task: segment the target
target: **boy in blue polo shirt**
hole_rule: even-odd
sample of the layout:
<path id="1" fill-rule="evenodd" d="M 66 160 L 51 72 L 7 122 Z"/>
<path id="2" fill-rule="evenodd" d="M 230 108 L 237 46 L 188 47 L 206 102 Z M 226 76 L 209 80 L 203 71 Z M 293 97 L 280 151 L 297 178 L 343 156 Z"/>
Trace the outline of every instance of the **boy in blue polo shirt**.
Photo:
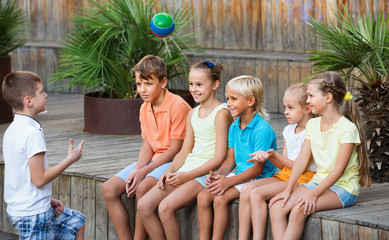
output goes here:
<path id="1" fill-rule="evenodd" d="M 239 198 L 242 187 L 245 183 L 254 179 L 270 177 L 275 173 L 276 168 L 269 160 L 264 163 L 250 162 L 250 155 L 258 150 L 266 151 L 270 149 L 276 149 L 276 136 L 272 128 L 265 119 L 268 119 L 268 115 L 262 105 L 264 97 L 262 83 L 259 78 L 248 76 L 239 76 L 229 81 L 226 86 L 227 105 L 233 117 L 239 117 L 230 127 L 228 137 L 228 149 L 227 158 L 216 173 L 210 172 L 205 181 L 207 188 L 200 192 L 197 198 L 198 208 L 199 239 L 210 239 L 213 231 L 212 239 L 223 239 L 228 222 L 228 209 L 229 203 L 235 199 Z M 236 172 L 231 172 L 236 165 Z"/>
<path id="2" fill-rule="evenodd" d="M 45 110 L 46 98 L 47 96 L 43 89 L 42 80 L 36 73 L 21 71 L 8 74 L 4 79 L 2 87 L 3 98 L 15 109 L 15 118 L 5 132 L 3 140 L 3 152 L 5 165 L 4 188 L 4 199 L 7 204 L 7 213 L 14 227 L 18 231 L 20 239 L 35 239 L 39 240 L 48 239 L 84 239 L 84 226 L 85 216 L 81 213 L 71 209 L 65 208 L 62 202 L 51 198 L 51 182 L 69 166 L 80 159 L 84 142 L 83 140 L 77 148 L 73 148 L 73 140 L 69 139 L 69 148 L 67 157 L 60 163 L 50 168 L 47 161 L 44 135 L 39 122 L 34 119 L 37 114 Z"/>

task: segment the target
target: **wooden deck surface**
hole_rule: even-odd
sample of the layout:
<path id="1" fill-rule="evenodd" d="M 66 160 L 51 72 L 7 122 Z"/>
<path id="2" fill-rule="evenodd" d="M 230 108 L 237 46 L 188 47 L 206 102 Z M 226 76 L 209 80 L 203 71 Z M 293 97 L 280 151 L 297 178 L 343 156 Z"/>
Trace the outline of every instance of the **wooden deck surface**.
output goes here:
<path id="1" fill-rule="evenodd" d="M 38 115 L 37 119 L 41 124 L 44 131 L 47 145 L 49 164 L 53 165 L 64 159 L 67 155 L 68 139 L 73 138 L 76 146 L 83 138 L 85 141 L 83 157 L 76 163 L 66 170 L 66 175 L 86 177 L 104 181 L 129 164 L 135 161 L 141 145 L 141 136 L 137 135 L 133 136 L 127 135 L 122 136 L 116 135 L 99 135 L 87 133 L 83 131 L 83 96 L 70 94 L 49 94 L 47 101 L 47 112 Z M 321 224 L 326 221 L 332 222 L 323 231 L 328 230 L 330 234 L 336 231 L 348 234 L 347 232 L 359 231 L 359 237 L 364 236 L 369 237 L 364 239 L 389 239 L 389 183 L 383 184 L 373 184 L 373 186 L 362 191 L 356 206 L 349 208 L 322 212 L 313 214 L 307 224 L 315 222 L 315 219 L 321 219 Z M 282 129 L 286 124 L 286 120 L 282 114 L 272 114 L 270 123 L 274 129 L 277 135 L 278 150 L 281 151 L 282 147 Z M 8 125 L 3 123 L 0 127 L 0 143 L 2 146 L 2 140 L 4 132 Z M 2 147 L 0 150 L 0 163 L 3 163 Z M 337 221 L 338 225 L 332 225 L 333 221 Z"/>

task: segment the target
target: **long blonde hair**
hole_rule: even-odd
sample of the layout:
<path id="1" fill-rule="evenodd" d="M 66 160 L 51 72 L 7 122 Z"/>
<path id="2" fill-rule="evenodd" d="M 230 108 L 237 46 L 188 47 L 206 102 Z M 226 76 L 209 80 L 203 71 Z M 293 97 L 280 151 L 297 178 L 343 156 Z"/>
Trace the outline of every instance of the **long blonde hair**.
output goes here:
<path id="1" fill-rule="evenodd" d="M 358 130 L 361 143 L 357 146 L 357 150 L 359 162 L 359 168 L 358 166 L 359 176 L 359 183 L 361 187 L 370 186 L 371 181 L 370 177 L 369 166 L 369 160 L 365 143 L 365 138 L 364 133 L 361 122 L 360 115 L 358 108 L 356 104 L 353 100 L 346 101 L 344 110 L 342 114 L 351 121 L 355 124 Z M 318 85 L 318 89 L 324 93 L 331 93 L 338 108 L 343 105 L 344 98 L 347 92 L 346 86 L 343 80 L 338 73 L 334 72 L 327 72 L 320 74 L 313 78 L 310 83 Z"/>
<path id="2" fill-rule="evenodd" d="M 242 95 L 246 98 L 248 98 L 252 96 L 255 98 L 254 111 L 253 113 L 254 115 L 258 113 L 266 120 L 269 120 L 269 115 L 266 110 L 263 106 L 264 98 L 263 85 L 260 79 L 259 78 L 248 75 L 242 75 L 232 79 L 227 83 L 226 88 L 233 90 L 233 91 Z"/>

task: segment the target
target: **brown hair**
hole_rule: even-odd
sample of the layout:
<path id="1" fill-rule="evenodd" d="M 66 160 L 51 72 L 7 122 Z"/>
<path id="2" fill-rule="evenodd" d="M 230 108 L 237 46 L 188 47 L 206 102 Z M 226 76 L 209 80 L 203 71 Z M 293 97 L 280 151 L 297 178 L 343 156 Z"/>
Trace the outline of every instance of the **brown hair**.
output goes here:
<path id="1" fill-rule="evenodd" d="M 42 79 L 36 74 L 32 72 L 28 71 L 15 71 L 17 72 L 12 72 L 6 75 L 4 78 L 2 86 L 2 93 L 5 101 L 11 105 L 11 107 L 18 111 L 19 110 L 23 110 L 24 107 L 23 102 L 24 97 L 29 96 L 34 97 L 37 89 L 37 83 L 43 83 Z"/>
<path id="2" fill-rule="evenodd" d="M 218 79 L 221 83 L 221 73 L 223 69 L 221 63 L 209 61 L 201 61 L 194 64 L 190 67 L 190 70 L 203 70 L 209 73 L 209 76 L 211 80 L 212 78 L 212 82 L 216 82 Z"/>
<path id="3" fill-rule="evenodd" d="M 156 76 L 159 80 L 160 81 L 167 76 L 166 64 L 164 62 L 160 57 L 151 55 L 147 55 L 144 57 L 133 67 L 132 72 L 136 73 L 140 73 L 139 74 L 142 79 L 151 79 L 152 75 Z"/>
<path id="4" fill-rule="evenodd" d="M 347 100 L 345 106 L 343 115 L 355 124 L 358 130 L 360 138 L 361 144 L 358 145 L 357 148 L 359 163 L 359 183 L 362 187 L 369 186 L 370 184 L 369 161 L 366 148 L 365 141 L 364 133 L 361 122 L 360 115 L 358 108 L 356 104 L 353 100 Z M 343 104 L 344 98 L 347 92 L 346 86 L 343 80 L 339 74 L 335 72 L 325 72 L 314 77 L 309 83 L 318 85 L 318 89 L 324 93 L 331 93 L 336 104 L 338 108 Z"/>

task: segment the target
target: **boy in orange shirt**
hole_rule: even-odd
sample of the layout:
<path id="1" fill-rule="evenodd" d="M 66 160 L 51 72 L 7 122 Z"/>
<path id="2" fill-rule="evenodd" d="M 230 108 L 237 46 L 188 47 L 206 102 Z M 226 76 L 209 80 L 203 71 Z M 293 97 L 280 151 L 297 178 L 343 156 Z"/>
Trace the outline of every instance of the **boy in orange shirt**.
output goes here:
<path id="1" fill-rule="evenodd" d="M 137 201 L 154 186 L 159 181 L 159 176 L 166 171 L 174 157 L 180 151 L 185 135 L 185 129 L 187 114 L 191 108 L 182 98 L 169 92 L 166 88 L 167 82 L 166 66 L 162 59 L 156 56 L 148 55 L 139 61 L 133 69 L 136 79 L 137 91 L 144 101 L 140 110 L 140 117 L 142 137 L 142 146 L 139 153 L 137 162 L 130 165 L 121 171 L 104 183 L 102 188 L 105 201 L 110 215 L 120 240 L 128 239 L 132 240 L 128 214 L 125 206 L 121 199 L 121 195 L 126 191 L 128 198 L 136 195 Z M 147 236 L 145 231 L 137 214 L 136 221 L 135 239 L 145 239 Z"/>

